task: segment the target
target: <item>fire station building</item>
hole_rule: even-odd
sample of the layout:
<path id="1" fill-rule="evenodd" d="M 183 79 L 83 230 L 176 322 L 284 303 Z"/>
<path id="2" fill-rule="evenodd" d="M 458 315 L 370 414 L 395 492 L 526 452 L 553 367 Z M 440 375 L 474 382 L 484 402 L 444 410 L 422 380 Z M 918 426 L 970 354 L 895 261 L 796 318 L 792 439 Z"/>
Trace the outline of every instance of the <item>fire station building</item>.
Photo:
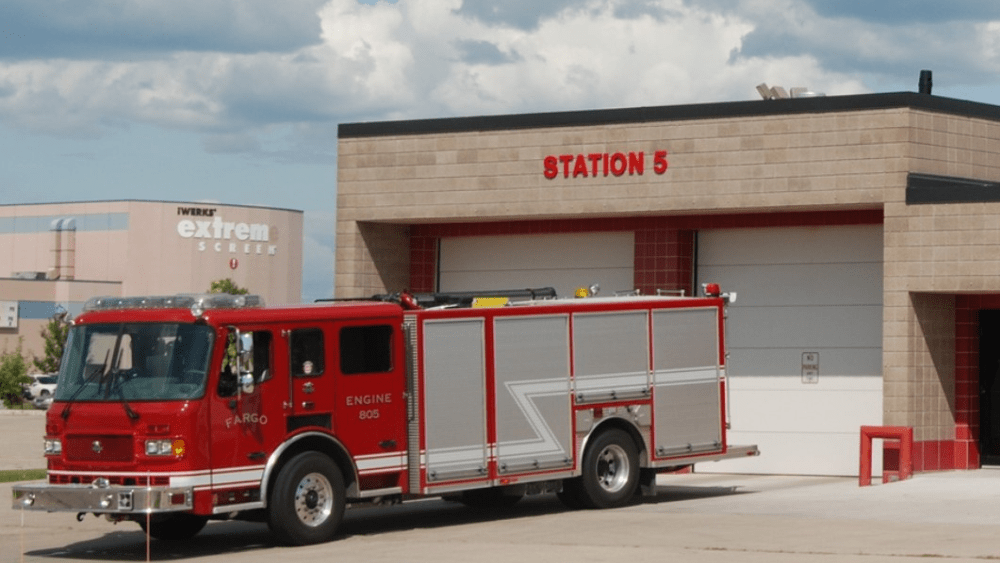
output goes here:
<path id="1" fill-rule="evenodd" d="M 698 291 L 703 282 L 716 282 L 737 295 L 728 318 L 731 444 L 759 444 L 762 456 L 707 466 L 710 471 L 856 475 L 859 467 L 859 428 L 864 425 L 910 427 L 914 434 L 914 470 L 962 469 L 1000 462 L 1000 201 L 1000 107 L 912 92 L 571 112 L 349 124 L 341 125 L 339 145 L 336 293 L 341 298 L 391 291 L 503 289 L 551 286 L 567 297 L 578 287 L 600 284 L 602 296 L 637 289 L 643 294 Z"/>
<path id="2" fill-rule="evenodd" d="M 0 350 L 13 351 L 21 338 L 24 353 L 42 355 L 41 329 L 58 310 L 75 316 L 91 296 L 165 295 L 207 292 L 212 281 L 227 278 L 263 297 L 268 304 L 299 303 L 301 290 L 303 213 L 296 210 L 204 203 L 123 200 L 0 206 Z"/>

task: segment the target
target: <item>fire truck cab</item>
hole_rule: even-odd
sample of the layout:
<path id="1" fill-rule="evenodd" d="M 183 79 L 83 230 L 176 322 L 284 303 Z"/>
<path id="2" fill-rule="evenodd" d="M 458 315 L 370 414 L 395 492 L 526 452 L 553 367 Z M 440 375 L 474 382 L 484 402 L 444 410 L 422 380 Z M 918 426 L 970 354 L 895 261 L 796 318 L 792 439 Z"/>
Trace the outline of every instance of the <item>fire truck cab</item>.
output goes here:
<path id="1" fill-rule="evenodd" d="M 569 506 L 598 508 L 623 506 L 642 488 L 650 489 L 656 473 L 704 461 L 758 454 L 755 446 L 733 447 L 726 442 L 725 296 L 714 286 L 702 297 L 539 298 L 547 292 L 488 293 L 487 298 L 397 295 L 303 306 L 265 307 L 256 297 L 220 295 L 92 299 L 73 323 L 61 367 L 56 397 L 47 415 L 44 449 L 48 464 L 48 481 L 14 486 L 15 509 L 103 514 L 111 521 L 133 520 L 159 540 L 193 537 L 211 519 L 239 518 L 266 521 L 281 542 L 305 545 L 332 539 L 348 504 L 446 495 L 477 505 L 504 505 L 528 493 L 554 492 Z"/>

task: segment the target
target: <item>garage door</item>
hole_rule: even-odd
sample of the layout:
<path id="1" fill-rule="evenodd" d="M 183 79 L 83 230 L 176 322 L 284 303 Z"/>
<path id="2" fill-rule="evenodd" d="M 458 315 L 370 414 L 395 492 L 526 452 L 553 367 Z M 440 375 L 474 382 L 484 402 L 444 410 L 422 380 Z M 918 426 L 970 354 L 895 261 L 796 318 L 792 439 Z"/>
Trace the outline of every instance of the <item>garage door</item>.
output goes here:
<path id="1" fill-rule="evenodd" d="M 439 259 L 439 291 L 467 291 L 555 287 L 559 296 L 572 296 L 576 288 L 597 283 L 602 289 L 602 294 L 612 294 L 617 290 L 631 290 L 634 285 L 634 234 L 629 232 L 465 237 L 445 238 L 441 240 Z"/>
<path id="2" fill-rule="evenodd" d="M 733 444 L 759 444 L 761 457 L 702 466 L 698 470 L 767 473 L 857 475 L 860 425 L 882 424 L 882 225 L 829 227 L 715 230 L 698 233 L 697 269 L 699 282 L 719 282 L 725 290 L 738 292 L 737 302 L 730 307 L 728 329 L 732 430 L 728 437 Z M 880 457 L 873 465 L 881 468 Z"/>

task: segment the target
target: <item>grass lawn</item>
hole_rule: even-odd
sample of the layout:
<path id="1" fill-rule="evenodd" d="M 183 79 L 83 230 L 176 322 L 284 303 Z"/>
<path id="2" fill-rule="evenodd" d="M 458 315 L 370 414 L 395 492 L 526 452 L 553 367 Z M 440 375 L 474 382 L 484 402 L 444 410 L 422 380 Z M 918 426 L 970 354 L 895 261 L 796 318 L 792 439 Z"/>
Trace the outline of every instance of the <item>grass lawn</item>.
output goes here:
<path id="1" fill-rule="evenodd" d="M 0 483 L 37 480 L 45 478 L 46 474 L 46 469 L 27 469 L 25 470 L 0 470 Z"/>

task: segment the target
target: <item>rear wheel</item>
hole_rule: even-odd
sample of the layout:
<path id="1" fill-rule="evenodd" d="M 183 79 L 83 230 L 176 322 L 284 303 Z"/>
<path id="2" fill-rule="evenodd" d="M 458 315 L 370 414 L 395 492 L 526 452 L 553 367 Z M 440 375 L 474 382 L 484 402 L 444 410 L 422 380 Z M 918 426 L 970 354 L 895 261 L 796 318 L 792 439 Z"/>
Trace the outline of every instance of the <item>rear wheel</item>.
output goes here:
<path id="1" fill-rule="evenodd" d="M 343 478 L 340 470 L 330 458 L 317 452 L 305 452 L 294 457 L 282 468 L 275 483 L 269 507 L 269 526 L 281 542 L 296 545 L 314 544 L 330 540 L 335 533 L 342 519 L 345 508 L 345 494 Z"/>
<path id="2" fill-rule="evenodd" d="M 596 508 L 606 508 L 619 507 L 627 504 L 635 493 L 639 482 L 638 452 L 634 442 L 627 432 L 619 429 L 609 429 L 597 435 L 587 449 L 583 459 L 582 474 L 578 482 L 571 483 L 570 488 L 574 500 L 587 507 Z"/>
<path id="3" fill-rule="evenodd" d="M 207 517 L 184 513 L 165 516 L 156 516 L 151 519 L 148 526 L 144 518 L 138 521 L 140 527 L 152 537 L 159 540 L 170 541 L 186 540 L 196 535 L 203 529 L 207 522 Z"/>

